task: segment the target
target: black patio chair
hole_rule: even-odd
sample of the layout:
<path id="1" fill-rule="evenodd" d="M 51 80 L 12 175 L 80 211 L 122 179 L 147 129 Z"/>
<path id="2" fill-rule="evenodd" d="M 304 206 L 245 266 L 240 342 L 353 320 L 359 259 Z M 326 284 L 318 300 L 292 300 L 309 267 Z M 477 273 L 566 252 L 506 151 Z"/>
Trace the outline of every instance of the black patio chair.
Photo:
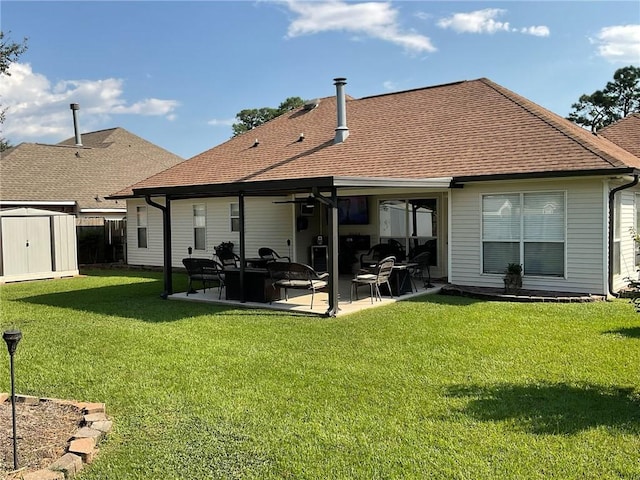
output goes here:
<path id="1" fill-rule="evenodd" d="M 431 253 L 428 251 L 423 251 L 407 261 L 410 264 L 416 264 L 408 268 L 410 272 L 413 282 L 413 278 L 419 278 L 423 283 L 424 288 L 429 288 L 433 287 L 431 280 L 430 266 L 431 264 Z M 424 273 L 426 269 L 427 274 L 427 278 L 425 281 Z"/>
<path id="2" fill-rule="evenodd" d="M 216 256 L 223 267 L 233 267 L 238 268 L 240 263 L 240 257 L 233 252 L 233 243 L 227 242 L 228 243 L 223 243 L 216 247 L 215 248 Z"/>
<path id="3" fill-rule="evenodd" d="M 263 259 L 268 262 L 285 260 L 290 262 L 291 261 L 290 257 L 286 256 L 281 256 L 274 250 L 268 247 L 261 247 L 258 251 L 259 256 Z"/>
<path id="4" fill-rule="evenodd" d="M 211 287 L 217 284 L 219 291 L 219 300 L 221 297 L 222 290 L 225 286 L 225 276 L 223 266 L 213 259 L 199 258 L 184 258 L 182 261 L 187 271 L 189 281 L 187 291 L 187 296 L 191 293 L 197 293 L 193 288 L 193 281 L 198 281 L 202 283 L 203 291 L 206 292 L 207 284 Z"/>
<path id="5" fill-rule="evenodd" d="M 285 300 L 288 300 L 288 289 L 301 289 L 311 291 L 311 303 L 310 308 L 313 308 L 313 304 L 315 292 L 324 289 L 328 286 L 329 273 L 317 273 L 311 266 L 301 263 L 281 261 L 268 262 L 267 266 L 271 279 L 273 288 L 284 288 Z"/>

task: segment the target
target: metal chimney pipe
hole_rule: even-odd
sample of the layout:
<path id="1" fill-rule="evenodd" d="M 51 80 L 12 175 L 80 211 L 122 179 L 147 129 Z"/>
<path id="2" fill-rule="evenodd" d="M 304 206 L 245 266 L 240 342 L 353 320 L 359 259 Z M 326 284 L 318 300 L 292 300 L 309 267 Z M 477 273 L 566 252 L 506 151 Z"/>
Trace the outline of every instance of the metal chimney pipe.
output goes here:
<path id="1" fill-rule="evenodd" d="M 72 110 L 74 127 L 75 138 L 76 142 L 76 146 L 82 146 L 81 134 L 80 133 L 78 127 L 77 112 L 80 108 L 79 104 L 75 103 L 71 103 L 73 104 L 70 104 L 70 109 Z"/>
<path id="2" fill-rule="evenodd" d="M 337 127 L 335 130 L 334 144 L 341 143 L 345 141 L 349 135 L 349 131 L 346 120 L 346 101 L 344 89 L 344 85 L 346 85 L 346 78 L 335 78 L 334 80 L 336 88 L 337 110 Z"/>

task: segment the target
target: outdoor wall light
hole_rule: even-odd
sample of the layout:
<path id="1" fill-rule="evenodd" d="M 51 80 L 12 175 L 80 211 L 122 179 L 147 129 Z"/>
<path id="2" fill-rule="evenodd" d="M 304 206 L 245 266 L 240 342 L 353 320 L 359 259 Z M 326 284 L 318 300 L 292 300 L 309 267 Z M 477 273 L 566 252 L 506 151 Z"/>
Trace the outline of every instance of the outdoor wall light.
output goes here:
<path id="1" fill-rule="evenodd" d="M 11 395 L 12 411 L 13 450 L 13 458 L 14 470 L 18 470 L 17 440 L 16 417 L 15 403 L 16 405 L 15 392 L 14 367 L 13 357 L 19 342 L 22 337 L 22 333 L 18 330 L 8 330 L 3 333 L 3 338 L 6 342 L 10 358 Z"/>

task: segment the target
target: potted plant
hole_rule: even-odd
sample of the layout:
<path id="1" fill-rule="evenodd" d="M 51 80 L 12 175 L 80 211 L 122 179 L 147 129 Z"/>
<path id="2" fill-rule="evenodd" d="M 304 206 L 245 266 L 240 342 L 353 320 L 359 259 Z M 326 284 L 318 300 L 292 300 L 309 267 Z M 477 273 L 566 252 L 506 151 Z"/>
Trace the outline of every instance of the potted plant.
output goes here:
<path id="1" fill-rule="evenodd" d="M 522 287 L 522 272 L 523 270 L 522 265 L 515 263 L 509 263 L 507 267 L 506 272 L 504 279 L 505 293 L 508 294 L 516 294 Z"/>

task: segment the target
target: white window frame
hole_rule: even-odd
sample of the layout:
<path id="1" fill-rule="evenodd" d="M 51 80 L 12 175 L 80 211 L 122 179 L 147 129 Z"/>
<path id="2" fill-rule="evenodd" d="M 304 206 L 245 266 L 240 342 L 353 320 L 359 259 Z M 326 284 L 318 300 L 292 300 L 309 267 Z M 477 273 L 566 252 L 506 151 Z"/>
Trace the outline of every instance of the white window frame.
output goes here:
<path id="1" fill-rule="evenodd" d="M 145 249 L 148 248 L 148 211 L 147 206 L 136 206 L 136 230 L 137 234 L 136 241 L 137 248 Z M 141 245 L 141 238 L 144 238 L 144 245 Z"/>
<path id="2" fill-rule="evenodd" d="M 240 220 L 239 203 L 235 202 L 234 203 L 230 203 L 229 208 L 229 222 L 230 232 L 240 232 Z"/>
<path id="3" fill-rule="evenodd" d="M 484 246 L 485 242 L 495 242 L 518 243 L 519 262 L 523 267 L 523 274 L 530 277 L 551 278 L 567 278 L 567 192 L 558 190 L 543 190 L 541 191 L 503 192 L 493 192 L 480 194 L 479 206 L 481 231 L 479 252 L 481 257 L 480 270 L 480 275 L 497 275 L 500 273 L 494 272 L 485 272 Z M 526 195 L 555 195 L 562 194 L 564 214 L 563 223 L 563 240 L 547 240 L 539 243 L 559 243 L 563 244 L 563 273 L 557 275 L 536 273 L 527 275 L 527 269 L 525 261 L 525 245 L 528 243 L 537 243 L 525 238 L 525 223 L 524 200 Z M 519 200 L 519 233 L 518 238 L 502 239 L 494 239 L 486 237 L 484 229 L 484 198 L 488 196 L 499 196 L 501 195 L 518 196 Z"/>
<path id="4" fill-rule="evenodd" d="M 192 204 L 193 222 L 193 234 L 194 250 L 206 251 L 206 205 L 203 203 L 199 204 Z M 202 230 L 202 236 L 203 244 L 201 245 L 198 244 L 198 232 Z M 199 225 L 198 223 L 199 218 L 203 224 Z M 198 212 L 202 212 L 202 215 L 197 215 Z"/>

